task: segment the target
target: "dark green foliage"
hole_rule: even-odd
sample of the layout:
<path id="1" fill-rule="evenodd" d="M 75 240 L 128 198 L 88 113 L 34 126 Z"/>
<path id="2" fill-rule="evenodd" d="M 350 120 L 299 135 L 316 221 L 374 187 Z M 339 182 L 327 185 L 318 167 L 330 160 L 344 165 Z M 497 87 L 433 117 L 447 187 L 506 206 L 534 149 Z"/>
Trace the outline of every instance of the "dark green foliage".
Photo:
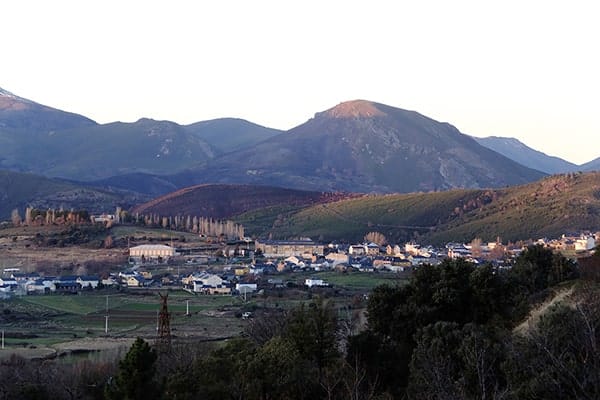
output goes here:
<path id="1" fill-rule="evenodd" d="M 506 365 L 506 369 L 510 387 L 515 399 L 596 399 L 600 398 L 600 355 L 598 351 L 600 340 L 597 334 L 600 323 L 599 303 L 597 298 L 587 298 L 574 309 L 560 305 L 542 317 L 536 329 L 525 336 L 515 338 L 509 360 Z"/>
<path id="2" fill-rule="evenodd" d="M 251 385 L 252 387 L 251 392 L 256 393 L 258 398 L 263 399 L 290 399 L 299 398 L 299 391 L 306 391 L 307 385 L 300 384 L 306 381 L 306 374 L 311 371 L 309 363 L 302 357 L 295 344 L 288 340 L 280 337 L 275 337 L 259 348 L 255 356 L 248 364 L 248 368 L 252 373 Z"/>
<path id="3" fill-rule="evenodd" d="M 161 389 L 159 384 L 155 380 L 155 373 L 156 369 L 155 362 L 158 356 L 153 348 L 141 338 L 137 338 L 133 345 L 125 356 L 119 363 L 119 370 L 112 383 L 107 386 L 106 394 L 108 399 L 121 400 L 136 400 L 157 399 L 161 398 Z"/>
<path id="4" fill-rule="evenodd" d="M 416 270 L 408 285 L 396 287 L 381 286 L 374 289 L 369 299 L 368 310 L 369 329 L 350 340 L 349 359 L 361 361 L 368 373 L 381 378 L 381 387 L 399 397 L 408 385 L 413 398 L 482 398 L 497 394 L 506 387 L 506 380 L 500 366 L 505 358 L 506 329 L 511 329 L 516 322 L 514 315 L 520 306 L 525 311 L 529 308 L 528 298 L 577 275 L 574 264 L 563 257 L 541 247 L 531 247 L 517 259 L 517 266 L 508 272 L 500 271 L 490 265 L 477 266 L 462 259 L 446 260 L 437 266 L 425 265 Z"/>
<path id="5" fill-rule="evenodd" d="M 197 398 L 210 399 L 238 398 L 255 399 L 304 399 L 319 398 L 323 392 L 321 384 L 342 361 L 337 350 L 337 324 L 334 312 L 330 304 L 318 300 L 307 306 L 301 306 L 291 311 L 280 329 L 276 329 L 270 339 L 263 340 L 263 335 L 259 345 L 246 338 L 232 340 L 203 358 L 196 360 L 191 368 L 182 368 L 168 376 L 166 396 L 173 399 L 193 399 Z"/>
<path id="6" fill-rule="evenodd" d="M 438 266 L 425 265 L 416 270 L 408 285 L 395 287 L 381 286 L 374 289 L 369 299 L 368 310 L 369 330 L 350 341 L 350 356 L 366 364 L 366 371 L 384 376 L 393 371 L 394 379 L 387 377 L 382 382 L 387 389 L 393 393 L 400 394 L 409 381 L 408 371 L 413 350 L 417 344 L 415 340 L 418 331 L 438 321 L 445 321 L 459 327 L 472 322 L 483 324 L 502 319 L 510 309 L 510 304 L 505 277 L 497 272 L 490 266 L 477 267 L 462 259 L 445 261 Z M 380 356 L 384 363 L 378 364 L 373 358 L 374 353 Z M 386 360 L 391 355 L 395 355 L 393 360 Z M 381 370 L 378 366 L 385 366 L 386 370 Z"/>
<path id="7" fill-rule="evenodd" d="M 494 398 L 500 392 L 503 384 L 500 367 L 505 355 L 503 343 L 498 339 L 492 331 L 477 325 L 469 324 L 465 325 L 461 328 L 458 323 L 438 322 L 420 329 L 416 336 L 417 344 L 412 356 L 410 371 L 410 381 L 408 392 L 411 398 L 444 399 L 473 399 Z"/>
<path id="8" fill-rule="evenodd" d="M 528 248 L 518 257 L 512 270 L 512 274 L 518 284 L 522 285 L 531 293 L 538 292 L 563 281 L 573 279 L 577 277 L 577 272 L 575 264 L 561 255 L 553 253 L 550 249 L 546 248 L 541 245 L 535 245 Z"/>
<path id="9" fill-rule="evenodd" d="M 336 316 L 330 303 L 326 303 L 322 299 L 318 299 L 317 302 L 309 304 L 309 306 L 302 305 L 291 312 L 283 335 L 296 349 L 302 357 L 312 363 L 317 369 L 319 376 L 321 376 L 323 369 L 336 359 L 338 355 L 336 347 L 337 341 L 336 335 L 337 323 Z"/>

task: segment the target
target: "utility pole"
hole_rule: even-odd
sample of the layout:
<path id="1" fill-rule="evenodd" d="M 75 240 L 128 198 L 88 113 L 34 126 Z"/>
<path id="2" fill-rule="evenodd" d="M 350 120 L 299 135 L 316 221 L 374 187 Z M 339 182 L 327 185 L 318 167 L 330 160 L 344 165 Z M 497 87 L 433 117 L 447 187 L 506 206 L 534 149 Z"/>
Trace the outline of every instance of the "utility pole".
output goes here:
<path id="1" fill-rule="evenodd" d="M 5 347 L 4 334 L 4 330 L 2 330 L 2 339 L 1 348 L 4 349 Z"/>
<path id="2" fill-rule="evenodd" d="M 108 295 L 106 295 L 106 304 L 105 321 L 105 334 L 109 333 L 108 332 L 108 317 L 109 319 L 108 312 Z"/>
<path id="3" fill-rule="evenodd" d="M 189 300 L 186 300 L 186 316 L 187 316 L 191 315 L 189 313 Z"/>

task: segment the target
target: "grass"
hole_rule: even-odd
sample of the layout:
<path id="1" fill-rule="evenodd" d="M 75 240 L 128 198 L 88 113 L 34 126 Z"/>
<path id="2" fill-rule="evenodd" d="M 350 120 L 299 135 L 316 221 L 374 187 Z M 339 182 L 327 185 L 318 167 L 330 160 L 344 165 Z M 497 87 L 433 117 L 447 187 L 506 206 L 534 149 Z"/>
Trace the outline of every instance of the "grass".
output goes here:
<path id="1" fill-rule="evenodd" d="M 66 313 L 81 315 L 92 313 L 106 308 L 106 296 L 90 295 L 45 295 L 43 296 L 29 296 L 22 298 L 22 301 L 39 306 Z M 123 301 L 119 297 L 109 296 L 109 306 L 114 306 L 115 302 L 121 303 Z"/>
<path id="2" fill-rule="evenodd" d="M 181 237 L 185 238 L 186 243 L 189 242 L 199 242 L 200 240 L 199 236 L 193 233 L 180 231 L 175 231 L 167 229 L 147 228 L 140 226 L 117 225 L 111 228 L 111 232 L 115 239 L 132 237 L 137 239 L 143 237 L 164 240 L 173 238 L 173 240 L 179 241 Z"/>
<path id="3" fill-rule="evenodd" d="M 392 285 L 401 284 L 406 282 L 406 277 L 394 274 L 369 273 L 357 272 L 346 273 L 325 272 L 316 276 L 320 279 L 339 287 L 343 287 L 353 289 L 372 290 L 374 287 L 385 284 Z"/>

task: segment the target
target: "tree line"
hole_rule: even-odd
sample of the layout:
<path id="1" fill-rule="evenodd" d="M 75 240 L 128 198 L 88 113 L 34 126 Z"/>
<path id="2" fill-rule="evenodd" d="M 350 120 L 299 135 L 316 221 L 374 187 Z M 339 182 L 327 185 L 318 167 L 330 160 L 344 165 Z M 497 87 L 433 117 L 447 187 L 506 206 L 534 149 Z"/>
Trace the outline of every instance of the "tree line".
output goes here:
<path id="1" fill-rule="evenodd" d="M 229 220 L 219 220 L 206 217 L 186 215 L 164 216 L 157 214 L 136 214 L 126 217 L 123 221 L 153 227 L 159 227 L 165 229 L 170 229 L 195 233 L 212 237 L 223 237 L 234 239 L 240 239 L 244 237 L 244 226 Z"/>
<path id="2" fill-rule="evenodd" d="M 68 224 L 77 224 L 88 223 L 90 218 L 88 211 L 84 210 L 74 210 L 52 209 L 42 210 L 31 207 L 26 207 L 24 217 L 22 217 L 18 209 L 16 208 L 11 211 L 11 221 L 14 226 L 31 226 L 50 225 L 55 224 L 59 225 Z"/>

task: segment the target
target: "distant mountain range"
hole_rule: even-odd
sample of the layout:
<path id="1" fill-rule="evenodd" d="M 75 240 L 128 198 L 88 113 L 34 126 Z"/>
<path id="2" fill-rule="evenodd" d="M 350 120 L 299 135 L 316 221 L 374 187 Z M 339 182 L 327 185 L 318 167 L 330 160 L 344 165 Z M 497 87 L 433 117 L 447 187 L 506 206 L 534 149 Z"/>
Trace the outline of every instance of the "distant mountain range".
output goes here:
<path id="1" fill-rule="evenodd" d="M 473 137 L 478 143 L 499 153 L 527 167 L 544 172 L 549 174 L 553 174 L 586 170 L 586 168 L 569 162 L 557 157 L 549 156 L 544 153 L 531 148 L 522 143 L 518 139 L 492 136 L 492 137 L 481 138 Z"/>
<path id="2" fill-rule="evenodd" d="M 168 121 L 157 121 L 145 118 L 133 123 L 116 122 L 100 125 L 84 117 L 43 106 L 0 89 L 0 168 L 43 175 L 85 181 L 93 181 L 126 174 L 144 173 L 149 174 L 172 174 L 218 155 L 265 140 L 280 131 L 262 127 L 240 119 L 221 119 L 184 126 Z"/>
<path id="3" fill-rule="evenodd" d="M 284 132 L 260 126 L 240 119 L 226 118 L 185 125 L 143 118 L 133 123 L 98 124 L 85 117 L 44 106 L 0 89 L 0 169 L 29 173 L 78 181 L 88 188 L 99 187 L 111 191 L 125 190 L 156 196 L 194 185 L 210 183 L 253 184 L 315 191 L 381 193 L 446 190 L 456 188 L 476 188 L 501 187 L 534 181 L 549 173 L 571 170 L 572 164 L 555 159 L 549 165 L 541 153 L 534 164 L 529 150 L 516 146 L 498 146 L 482 139 L 483 146 L 448 123 L 441 123 L 418 113 L 364 100 L 345 102 L 317 114 L 306 123 Z"/>
<path id="4" fill-rule="evenodd" d="M 600 158 L 598 158 L 582 165 L 581 167 L 583 171 L 600 171 Z"/>

